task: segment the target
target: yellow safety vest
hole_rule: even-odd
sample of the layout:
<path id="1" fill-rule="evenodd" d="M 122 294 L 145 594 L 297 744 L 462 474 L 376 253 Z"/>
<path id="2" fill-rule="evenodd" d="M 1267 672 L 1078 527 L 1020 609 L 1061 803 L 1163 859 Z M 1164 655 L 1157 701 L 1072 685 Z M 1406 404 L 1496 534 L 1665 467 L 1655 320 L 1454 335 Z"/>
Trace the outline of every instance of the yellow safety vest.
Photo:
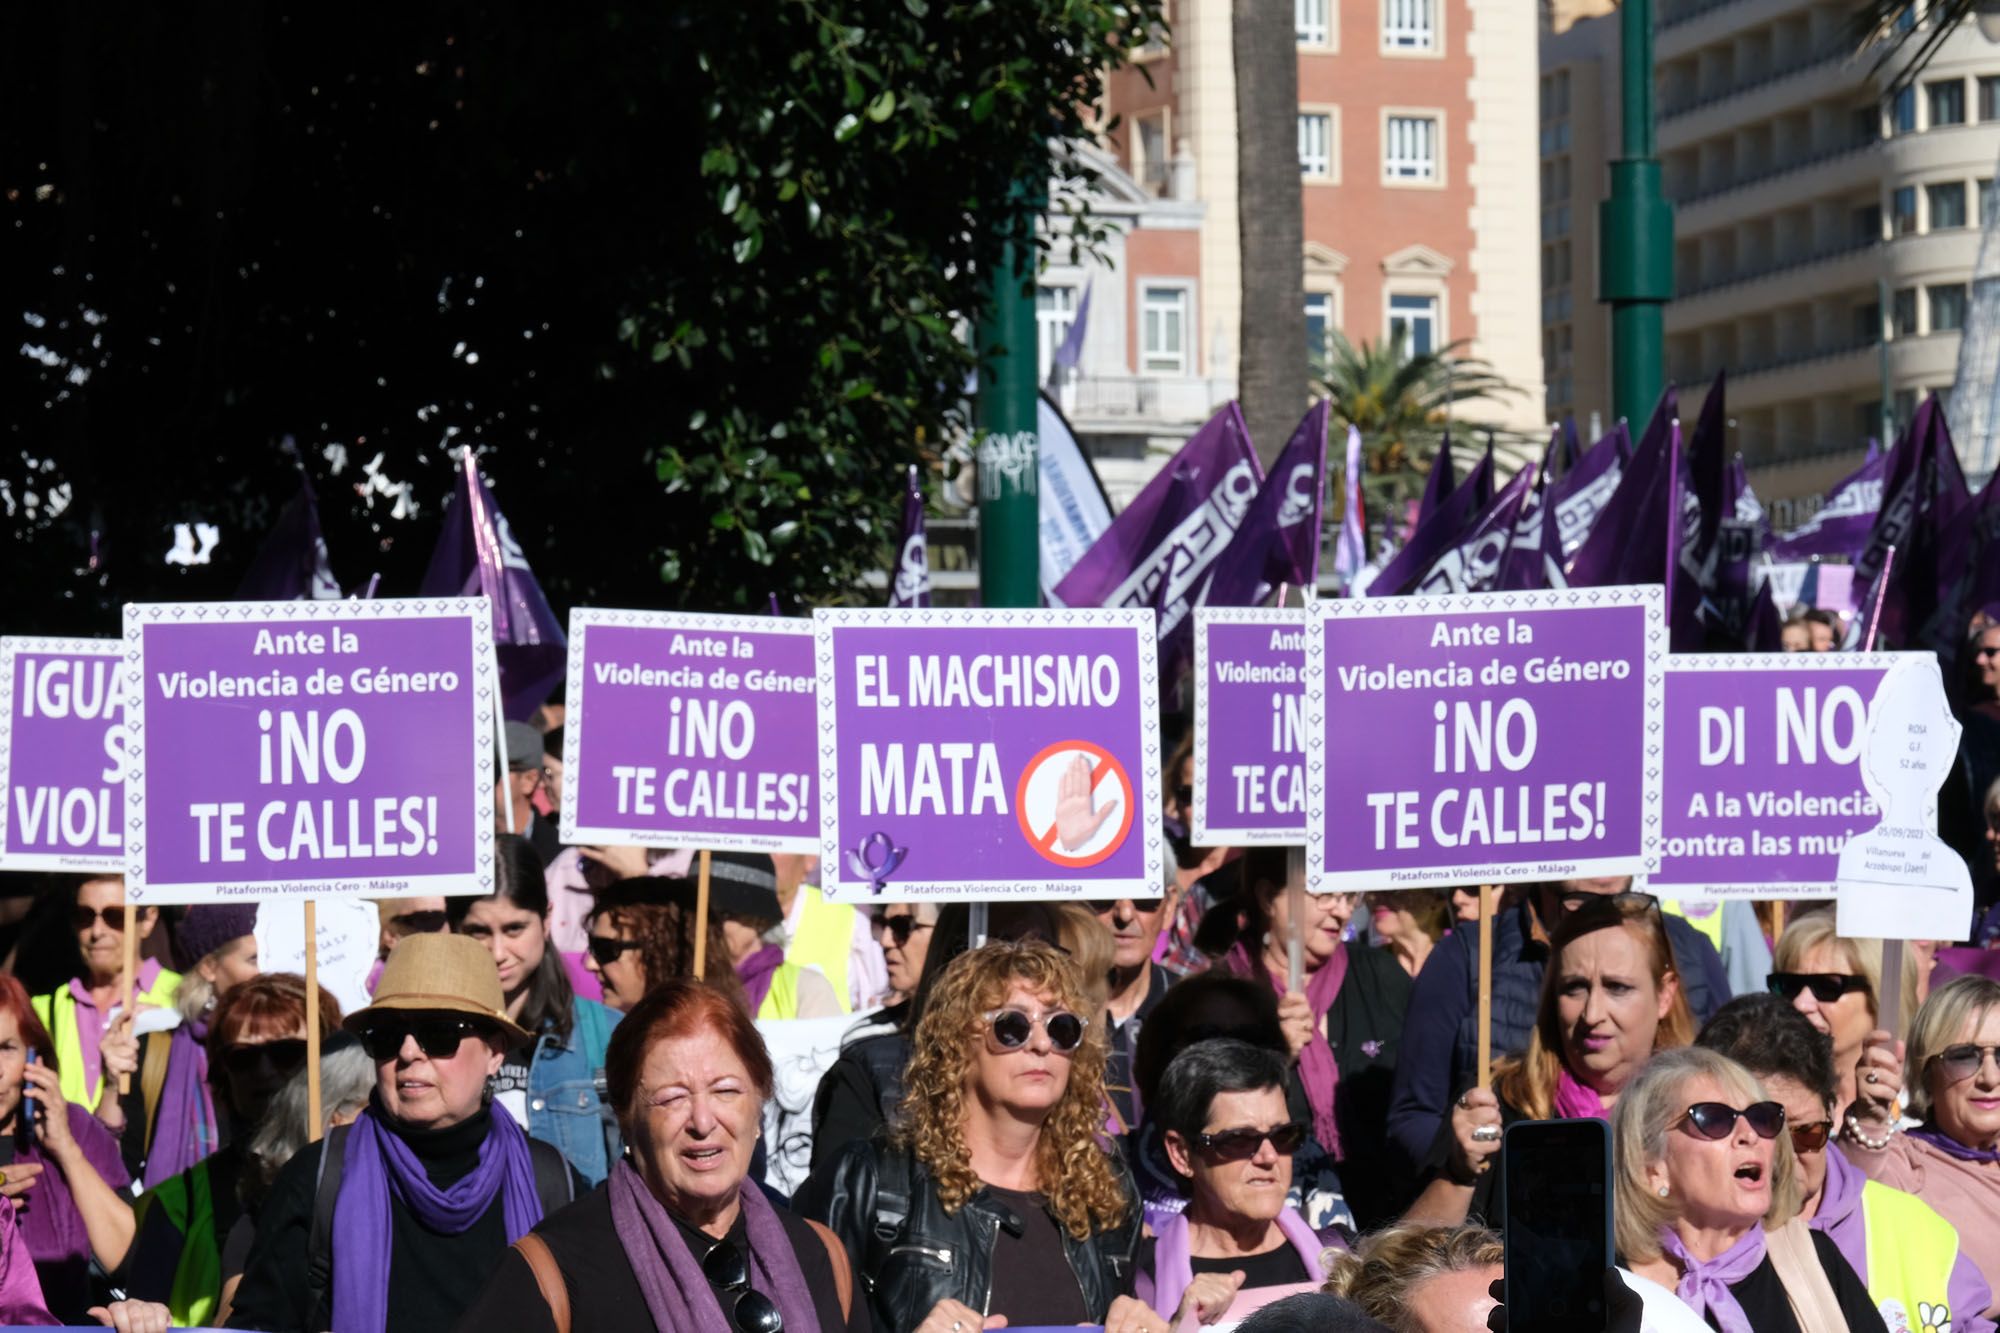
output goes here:
<path id="1" fill-rule="evenodd" d="M 1944 1327 L 1948 1321 L 1957 1323 L 1959 1312 L 1948 1312 L 1949 1282 L 1959 1250 L 1957 1229 L 1915 1195 L 1870 1180 L 1863 1183 L 1861 1203 L 1865 1234 L 1868 1291 L 1891 1328 Z M 1898 1308 L 1906 1317 L 1900 1322 L 1890 1316 Z M 1964 1318 L 1982 1314 L 1977 1310 L 1963 1312 Z"/>
<path id="2" fill-rule="evenodd" d="M 95 1108 L 102 1084 L 101 1075 L 96 1086 L 86 1085 L 82 1043 L 77 1020 L 77 1003 L 69 986 L 65 984 L 53 992 L 31 998 L 31 1007 L 50 1034 L 59 1068 L 61 1092 L 66 1100 L 90 1110 Z M 172 1004 L 182 977 L 178 973 L 162 968 L 151 987 L 136 996 L 135 1004 L 166 1007 Z"/>
<path id="3" fill-rule="evenodd" d="M 1682 903 L 1677 900 L 1663 900 L 1660 904 L 1663 911 L 1680 917 L 1709 939 L 1720 955 L 1723 949 L 1723 903 L 1719 901 L 1697 904 L 1697 908 L 1706 909 L 1698 915 L 1690 915 Z"/>
<path id="4" fill-rule="evenodd" d="M 800 967 L 785 961 L 772 972 L 770 987 L 755 1016 L 757 1020 L 796 1018 L 798 1005 L 797 983 Z"/>
<path id="5" fill-rule="evenodd" d="M 785 955 L 786 963 L 816 968 L 830 982 L 842 1012 L 850 1012 L 849 970 L 856 910 L 851 904 L 828 903 L 818 887 L 802 884 L 797 892 L 807 895 Z"/>

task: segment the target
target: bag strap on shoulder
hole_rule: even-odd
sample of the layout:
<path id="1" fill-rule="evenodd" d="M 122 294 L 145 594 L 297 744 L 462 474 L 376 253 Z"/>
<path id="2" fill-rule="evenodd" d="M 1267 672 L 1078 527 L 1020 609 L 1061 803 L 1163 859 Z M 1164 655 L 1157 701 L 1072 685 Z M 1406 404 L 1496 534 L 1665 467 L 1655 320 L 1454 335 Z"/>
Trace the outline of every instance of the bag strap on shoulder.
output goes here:
<path id="1" fill-rule="evenodd" d="M 167 1072 L 171 1047 L 171 1033 L 149 1033 L 145 1039 L 141 1073 L 141 1085 L 145 1115 L 145 1148 L 149 1155 L 153 1146 L 159 1117 L 160 1099 Z"/>
<path id="2" fill-rule="evenodd" d="M 546 1218 L 575 1200 L 574 1183 L 568 1163 L 559 1150 L 543 1141 L 531 1139 L 529 1142 L 536 1192 Z"/>
<path id="3" fill-rule="evenodd" d="M 543 1298 L 548 1306 L 556 1333 L 572 1333 L 572 1316 L 567 1284 L 553 1255 L 545 1241 L 537 1233 L 529 1232 L 516 1241 L 513 1248 L 520 1253 L 528 1264 Z"/>
<path id="4" fill-rule="evenodd" d="M 332 1262 L 331 1249 L 334 1216 L 343 1172 L 348 1126 L 343 1125 L 332 1128 L 324 1139 L 317 1170 L 307 1249 L 308 1318 L 316 1317 L 318 1311 L 330 1299 Z"/>
<path id="5" fill-rule="evenodd" d="M 808 1224 L 819 1238 L 826 1251 L 833 1273 L 839 1305 L 843 1319 L 850 1318 L 852 1307 L 852 1272 L 844 1247 L 838 1237 L 830 1228 L 819 1222 L 807 1219 Z"/>

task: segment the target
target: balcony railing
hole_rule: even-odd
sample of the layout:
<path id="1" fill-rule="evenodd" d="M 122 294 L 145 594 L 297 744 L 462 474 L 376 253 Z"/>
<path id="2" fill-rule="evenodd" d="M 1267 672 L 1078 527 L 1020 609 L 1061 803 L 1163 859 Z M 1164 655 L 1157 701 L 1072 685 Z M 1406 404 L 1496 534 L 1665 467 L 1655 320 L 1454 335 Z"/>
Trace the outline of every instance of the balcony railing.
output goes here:
<path id="1" fill-rule="evenodd" d="M 1732 286 L 1755 281 L 1844 257 L 1882 245 L 1882 240 L 1866 239 L 1828 248 L 1788 261 L 1737 272 L 1679 291 L 1676 299 L 1686 299 L 1716 291 Z"/>
<path id="2" fill-rule="evenodd" d="M 1719 370 L 1726 368 L 1732 380 L 1741 380 L 1818 361 L 1829 360 L 1878 347 L 1876 339 L 1856 339 L 1836 346 L 1770 357 L 1758 362 L 1734 362 L 1705 369 L 1697 376 L 1677 377 L 1680 383 L 1711 383 Z"/>
<path id="3" fill-rule="evenodd" d="M 1715 10 L 1738 2 L 1738 0 L 1686 0 L 1688 2 L 1665 7 L 1655 25 L 1657 30 L 1664 30 L 1679 26 Z"/>
<path id="4" fill-rule="evenodd" d="M 1789 159 L 1781 165 L 1767 169 L 1754 175 L 1738 177 L 1723 184 L 1706 188 L 1674 199 L 1677 206 L 1699 203 L 1734 191 L 1748 188 L 1795 172 L 1804 170 L 1878 146 L 1883 140 L 1877 138 L 1857 141 L 1818 152 L 1809 156 Z"/>
<path id="5" fill-rule="evenodd" d="M 1672 119 L 1733 98 L 1823 66 L 1843 60 L 1851 54 L 1851 46 L 1844 42 L 1833 42 L 1787 65 L 1770 70 L 1752 79 L 1735 82 L 1720 91 L 1672 102 L 1663 100 L 1659 114 L 1662 120 Z"/>

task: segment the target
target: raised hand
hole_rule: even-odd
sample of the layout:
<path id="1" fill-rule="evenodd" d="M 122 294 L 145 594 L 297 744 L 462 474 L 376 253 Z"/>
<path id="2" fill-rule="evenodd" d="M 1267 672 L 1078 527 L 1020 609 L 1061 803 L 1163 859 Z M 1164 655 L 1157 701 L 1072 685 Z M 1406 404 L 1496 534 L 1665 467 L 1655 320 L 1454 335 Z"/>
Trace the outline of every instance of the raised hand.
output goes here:
<path id="1" fill-rule="evenodd" d="M 1058 798 L 1055 810 L 1058 841 L 1064 851 L 1074 853 L 1088 843 L 1117 809 L 1119 802 L 1115 797 L 1100 809 L 1094 807 L 1094 775 L 1089 757 L 1080 753 L 1074 756 L 1059 780 Z"/>

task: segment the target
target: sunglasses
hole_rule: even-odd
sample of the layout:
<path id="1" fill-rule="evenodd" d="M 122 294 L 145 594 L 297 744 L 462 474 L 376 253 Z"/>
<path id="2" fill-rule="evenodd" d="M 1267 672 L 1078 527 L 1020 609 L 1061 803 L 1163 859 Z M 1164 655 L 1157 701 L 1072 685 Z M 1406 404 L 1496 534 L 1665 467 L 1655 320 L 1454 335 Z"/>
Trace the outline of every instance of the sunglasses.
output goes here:
<path id="1" fill-rule="evenodd" d="M 1618 908 L 1637 907 L 1658 910 L 1658 898 L 1652 894 L 1629 890 L 1606 894 L 1601 894 L 1579 889 L 1569 889 L 1559 893 L 1559 901 L 1565 909 L 1574 910 L 1594 902 L 1611 904 Z"/>
<path id="2" fill-rule="evenodd" d="M 265 1073 L 289 1074 L 304 1065 L 307 1055 L 307 1042 L 302 1038 L 287 1038 L 258 1043 L 231 1044 L 220 1052 L 221 1063 L 231 1076 L 247 1077 Z"/>
<path id="3" fill-rule="evenodd" d="M 1026 1046 L 1036 1025 L 1042 1028 L 1054 1050 L 1063 1054 L 1075 1050 L 1083 1038 L 1087 1020 L 1067 1011 L 1057 1011 L 1035 1017 L 1020 1009 L 1006 1008 L 982 1014 L 982 1021 L 988 1024 L 996 1042 L 1003 1050 L 1014 1051 Z"/>
<path id="4" fill-rule="evenodd" d="M 1774 972 L 1767 975 L 1768 991 L 1794 1003 L 1802 992 L 1809 990 L 1819 1004 L 1834 1004 L 1842 995 L 1852 992 L 1865 992 L 1869 989 L 1867 979 L 1861 975 L 1833 973 L 1798 973 Z"/>
<path id="5" fill-rule="evenodd" d="M 731 1241 L 723 1240 L 710 1249 L 702 1263 L 703 1274 L 707 1281 L 721 1293 L 737 1293 L 733 1308 L 733 1325 L 744 1333 L 780 1333 L 784 1326 L 781 1313 L 769 1298 L 749 1287 L 749 1271 L 742 1249 Z"/>
<path id="6" fill-rule="evenodd" d="M 1809 1123 L 1789 1125 L 1789 1132 L 1795 1153 L 1802 1154 L 1816 1152 L 1824 1148 L 1832 1130 L 1832 1123 L 1829 1119 Z"/>
<path id="7" fill-rule="evenodd" d="M 465 1040 L 481 1031 L 480 1025 L 469 1020 L 437 1018 L 384 1022 L 360 1031 L 359 1037 L 371 1058 L 380 1063 L 397 1058 L 408 1038 L 414 1038 L 424 1056 L 436 1060 L 451 1058 L 457 1054 Z"/>
<path id="8" fill-rule="evenodd" d="M 642 947 L 641 942 L 592 935 L 588 937 L 587 948 L 590 955 L 601 967 L 608 967 L 614 964 L 628 951 Z"/>
<path id="9" fill-rule="evenodd" d="M 419 933 L 438 933 L 447 929 L 448 915 L 445 911 L 433 910 L 420 910 L 400 914 L 391 918 L 389 924 L 392 933 L 399 937 Z"/>
<path id="10" fill-rule="evenodd" d="M 1268 1130 L 1248 1127 L 1232 1129 L 1215 1133 L 1201 1133 L 1196 1138 L 1196 1145 L 1218 1162 L 1239 1162 L 1252 1159 L 1259 1151 L 1267 1139 L 1278 1154 L 1288 1156 L 1296 1152 L 1304 1142 L 1308 1127 L 1301 1121 L 1283 1123 Z"/>
<path id="11" fill-rule="evenodd" d="M 78 904 L 73 910 L 72 919 L 74 929 L 79 932 L 88 931 L 100 917 L 108 929 L 121 933 L 126 929 L 127 909 L 124 905 L 112 905 L 99 910 Z"/>
<path id="12" fill-rule="evenodd" d="M 1774 1138 L 1785 1125 L 1785 1114 L 1782 1105 L 1773 1101 L 1764 1101 L 1739 1109 L 1717 1102 L 1700 1102 L 1689 1107 L 1679 1123 L 1686 1123 L 1702 1138 L 1717 1141 L 1729 1138 L 1739 1117 L 1746 1121 L 1759 1138 L 1769 1140 Z"/>
<path id="13" fill-rule="evenodd" d="M 912 934 L 919 929 L 933 929 L 933 923 L 920 922 L 913 914 L 885 917 L 879 922 L 883 932 L 896 947 L 901 948 L 906 946 Z"/>
<path id="14" fill-rule="evenodd" d="M 1991 1056 L 2000 1066 L 2000 1046 L 1982 1046 L 1970 1043 L 1950 1045 L 1930 1058 L 1936 1061 L 1948 1082 L 1955 1083 L 1974 1077 L 1980 1070 L 1986 1057 Z"/>

